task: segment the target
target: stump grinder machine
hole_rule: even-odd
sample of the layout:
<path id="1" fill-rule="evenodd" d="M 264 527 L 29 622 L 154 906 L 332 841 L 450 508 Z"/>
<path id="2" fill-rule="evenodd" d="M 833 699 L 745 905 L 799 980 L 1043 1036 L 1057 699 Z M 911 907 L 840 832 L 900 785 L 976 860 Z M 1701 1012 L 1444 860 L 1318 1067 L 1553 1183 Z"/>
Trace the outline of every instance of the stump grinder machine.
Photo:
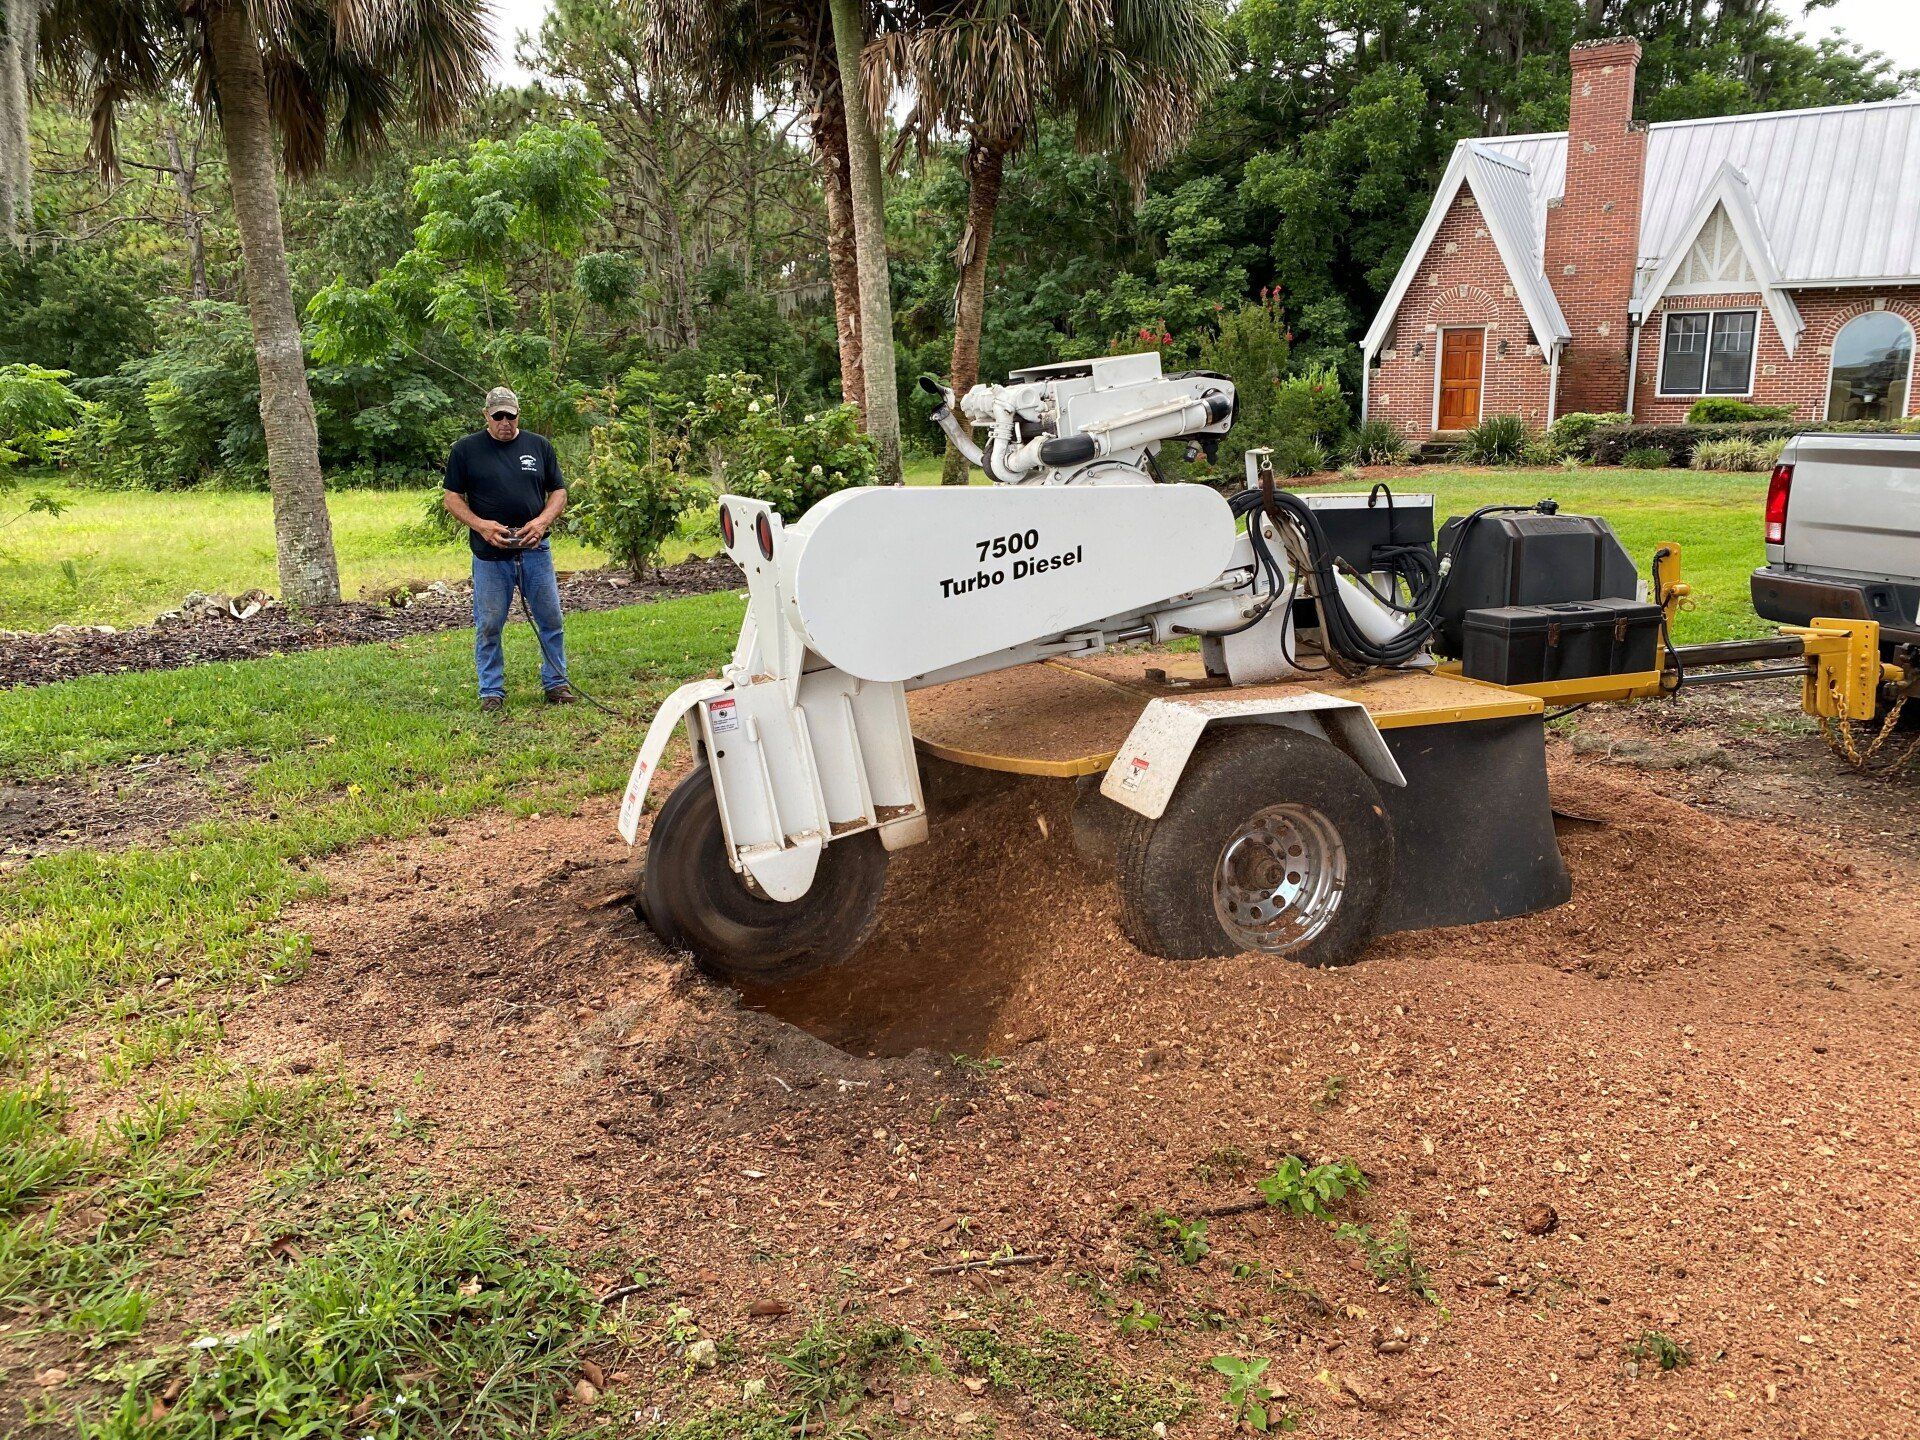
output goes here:
<path id="1" fill-rule="evenodd" d="M 1248 451 L 1243 489 L 1164 481 L 1155 456 L 1169 442 L 1210 453 L 1236 418 L 1232 381 L 1213 372 L 1164 373 L 1155 353 L 1036 367 L 956 398 L 933 381 L 936 423 L 992 484 L 945 488 L 868 487 L 837 492 L 788 525 L 768 503 L 723 494 L 720 537 L 747 580 L 746 618 L 722 674 L 680 687 L 653 717 L 620 809 L 619 830 L 632 845 L 668 743 L 684 724 L 695 762 L 652 820 L 637 908 L 664 942 L 721 976 L 770 982 L 852 955 L 875 927 L 890 854 L 929 835 L 922 760 L 1075 781 L 1075 844 L 1114 871 L 1126 932 L 1144 951 L 1173 959 L 1262 950 L 1314 965 L 1349 962 L 1373 934 L 1512 916 L 1559 904 L 1571 894 L 1547 794 L 1543 721 L 1553 708 L 1669 694 L 1682 685 L 1790 674 L 1802 677 L 1805 708 L 1840 724 L 1869 721 L 1912 676 L 1882 662 L 1871 621 L 1819 621 L 1762 641 L 1676 648 L 1669 625 L 1686 594 L 1676 545 L 1660 546 L 1644 579 L 1604 519 L 1558 513 L 1552 502 L 1486 507 L 1435 528 L 1431 496 L 1292 494 L 1277 486 L 1265 450 Z M 1784 667 L 1728 670 L 1772 658 Z"/>

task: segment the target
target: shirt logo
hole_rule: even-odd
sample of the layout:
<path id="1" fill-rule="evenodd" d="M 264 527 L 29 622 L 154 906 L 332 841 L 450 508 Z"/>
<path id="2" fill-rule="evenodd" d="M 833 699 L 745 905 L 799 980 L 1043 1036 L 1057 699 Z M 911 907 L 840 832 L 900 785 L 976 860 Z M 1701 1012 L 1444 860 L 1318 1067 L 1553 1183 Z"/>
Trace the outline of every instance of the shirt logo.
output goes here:
<path id="1" fill-rule="evenodd" d="M 528 472 L 534 472 L 538 466 L 537 458 L 531 454 L 522 454 L 519 458 L 521 470 Z"/>

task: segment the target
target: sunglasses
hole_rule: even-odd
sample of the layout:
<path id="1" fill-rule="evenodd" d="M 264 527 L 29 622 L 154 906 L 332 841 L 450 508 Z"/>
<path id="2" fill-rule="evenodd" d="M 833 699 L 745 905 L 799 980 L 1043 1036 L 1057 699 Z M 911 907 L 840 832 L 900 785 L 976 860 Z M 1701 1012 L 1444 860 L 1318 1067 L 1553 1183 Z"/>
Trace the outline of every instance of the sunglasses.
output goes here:
<path id="1" fill-rule="evenodd" d="M 491 414 L 489 418 L 495 421 L 500 421 L 510 419 L 517 419 L 517 415 L 513 412 L 505 411 L 498 411 Z"/>

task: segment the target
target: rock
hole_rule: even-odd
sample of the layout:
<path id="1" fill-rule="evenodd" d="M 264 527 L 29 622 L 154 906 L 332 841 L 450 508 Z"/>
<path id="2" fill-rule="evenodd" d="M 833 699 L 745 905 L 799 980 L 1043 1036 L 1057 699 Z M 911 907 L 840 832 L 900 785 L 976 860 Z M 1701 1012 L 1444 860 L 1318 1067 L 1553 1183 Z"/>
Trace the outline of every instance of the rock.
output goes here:
<path id="1" fill-rule="evenodd" d="M 600 1393 L 597 1387 L 583 1378 L 576 1381 L 572 1387 L 572 1396 L 575 1402 L 583 1406 L 589 1406 L 596 1402 Z"/>
<path id="2" fill-rule="evenodd" d="M 716 1367 L 718 1362 L 717 1345 L 712 1339 L 702 1338 L 689 1345 L 686 1352 L 686 1358 L 689 1364 L 699 1369 L 711 1369 Z"/>
<path id="3" fill-rule="evenodd" d="M 1576 1342 L 1573 1353 L 1575 1358 L 1582 1361 L 1591 1361 L 1597 1359 L 1601 1350 L 1597 1338 L 1590 1336 L 1583 1336 Z"/>
<path id="4" fill-rule="evenodd" d="M 1538 1202 L 1528 1207 L 1523 1217 L 1522 1226 L 1527 1234 L 1535 1237 L 1547 1235 L 1556 1229 L 1559 1223 L 1559 1217 L 1554 1207 L 1546 1202 Z"/>
<path id="5" fill-rule="evenodd" d="M 64 1384 L 70 1379 L 70 1373 L 64 1369 L 55 1367 L 46 1369 L 36 1374 L 34 1378 L 36 1384 L 43 1388 L 53 1388 Z"/>
<path id="6" fill-rule="evenodd" d="M 786 1302 L 780 1299 L 771 1297 L 763 1297 L 752 1302 L 748 1309 L 748 1314 L 755 1318 L 775 1318 L 789 1314 L 792 1307 Z"/>

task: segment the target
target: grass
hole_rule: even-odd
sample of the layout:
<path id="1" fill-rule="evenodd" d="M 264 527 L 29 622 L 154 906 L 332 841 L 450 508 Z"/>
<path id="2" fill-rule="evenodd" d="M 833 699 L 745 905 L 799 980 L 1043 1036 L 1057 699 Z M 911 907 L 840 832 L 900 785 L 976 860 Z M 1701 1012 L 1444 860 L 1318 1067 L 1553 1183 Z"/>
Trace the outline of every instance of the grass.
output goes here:
<path id="1" fill-rule="evenodd" d="M 426 1437 L 453 1434 L 538 1434 L 570 1385 L 597 1312 L 590 1293 L 553 1250 L 519 1242 L 490 1204 L 451 1204 L 424 1199 L 390 1202 L 321 1237 L 328 1248 L 262 1284 L 230 1317 L 244 1328 L 191 1341 L 180 1358 L 137 1376 L 97 1433 L 104 1438 L 146 1435 L 155 1396 L 174 1393 L 165 1414 L 167 1435 L 214 1437 L 260 1435 Z"/>
<path id="2" fill-rule="evenodd" d="M 106 492 L 28 485 L 0 497 L 0 514 L 37 488 L 48 488 L 72 507 L 62 516 L 30 515 L 0 536 L 0 628 L 36 629 L 59 623 L 143 623 L 193 589 L 236 594 L 255 586 L 277 590 L 269 498 L 259 493 L 190 491 L 167 494 Z M 1643 569 L 1660 540 L 1679 540 L 1698 608 L 1682 617 L 1676 638 L 1684 642 L 1762 633 L 1767 626 L 1752 615 L 1746 575 L 1763 557 L 1759 526 L 1765 476 L 1592 468 L 1580 471 L 1538 470 L 1422 474 L 1399 482 L 1399 488 L 1435 492 L 1441 516 L 1497 501 L 1527 501 L 1551 494 L 1568 511 L 1606 516 Z M 468 553 L 457 543 L 410 547 L 401 538 L 432 491 L 342 491 L 329 497 L 345 595 L 352 597 L 406 580 L 453 579 L 468 573 Z M 573 540 L 556 541 L 556 561 L 563 570 L 605 564 L 605 557 Z M 939 461 L 918 459 L 907 466 L 908 484 L 937 484 Z M 665 559 L 678 559 L 694 547 L 683 541 L 669 547 Z"/>
<path id="3" fill-rule="evenodd" d="M 264 493 L 236 491 L 119 492 L 85 489 L 28 479 L 12 490 L 0 490 L 0 520 L 24 508 L 31 496 L 45 490 L 67 507 L 62 515 L 31 514 L 0 532 L 0 629 L 39 630 L 60 623 L 128 625 L 145 623 L 193 590 L 239 594 L 256 587 L 278 593 L 270 497 Z M 409 542 L 407 534 L 438 490 L 425 488 L 396 491 L 340 490 L 328 496 L 343 593 L 349 599 L 378 594 L 401 581 L 461 578 L 469 573 L 469 551 L 457 540 L 424 545 Z M 554 541 L 556 565 L 563 570 L 607 565 L 605 554 L 563 535 Z M 906 469 L 909 484 L 938 484 L 938 459 L 912 461 Z M 693 551 L 718 548 L 712 541 L 669 543 L 662 559 L 675 562 Z"/>
<path id="4" fill-rule="evenodd" d="M 569 617 L 570 657 L 578 683 L 622 712 L 538 704 L 534 638 L 524 625 L 509 626 L 510 717 L 504 725 L 479 716 L 472 703 L 470 640 L 462 631 L 270 659 L 76 681 L 0 694 L 0 774 L 14 780 L 53 778 L 159 756 L 182 756 L 201 766 L 231 757 L 249 765 L 239 808 L 191 826 L 165 846 L 72 850 L 38 858 L 0 880 L 0 1061 L 16 1060 L 62 1017 L 106 999 L 130 1008 L 160 976 L 176 978 L 175 1001 L 203 985 L 290 971 L 304 959 L 304 941 L 270 928 L 289 902 L 319 888 L 306 862 L 372 840 L 411 833 L 434 821 L 492 808 L 551 809 L 620 787 L 638 742 L 647 704 L 674 680 L 709 671 L 737 634 L 740 601 L 727 594 Z"/>
<path id="5" fill-rule="evenodd" d="M 1760 474 L 1710 474 L 1682 470 L 1634 471 L 1595 467 L 1578 470 L 1506 470 L 1412 476 L 1396 483 L 1396 489 L 1436 493 L 1437 517 L 1465 512 L 1482 504 L 1555 498 L 1563 512 L 1598 515 L 1608 520 L 1645 576 L 1657 545 L 1668 540 L 1681 544 L 1683 576 L 1693 589 L 1693 609 L 1682 613 L 1674 630 L 1677 644 L 1765 634 L 1773 627 L 1753 614 L 1748 578 L 1751 569 L 1765 562 L 1760 520 L 1768 477 Z"/>

